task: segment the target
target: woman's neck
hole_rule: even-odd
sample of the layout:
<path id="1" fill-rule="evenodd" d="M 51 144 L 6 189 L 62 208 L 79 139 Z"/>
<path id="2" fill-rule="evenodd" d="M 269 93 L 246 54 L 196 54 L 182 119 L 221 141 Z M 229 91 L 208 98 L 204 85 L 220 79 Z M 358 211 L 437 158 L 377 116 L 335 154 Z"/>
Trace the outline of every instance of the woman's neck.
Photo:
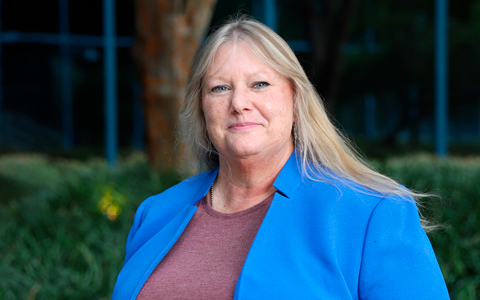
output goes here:
<path id="1" fill-rule="evenodd" d="M 267 198 L 277 190 L 272 185 L 291 154 L 291 151 L 268 157 L 251 157 L 244 159 L 230 160 L 220 159 L 220 170 L 213 187 L 213 208 L 222 212 L 231 213 L 241 211 L 249 208 L 259 203 Z"/>

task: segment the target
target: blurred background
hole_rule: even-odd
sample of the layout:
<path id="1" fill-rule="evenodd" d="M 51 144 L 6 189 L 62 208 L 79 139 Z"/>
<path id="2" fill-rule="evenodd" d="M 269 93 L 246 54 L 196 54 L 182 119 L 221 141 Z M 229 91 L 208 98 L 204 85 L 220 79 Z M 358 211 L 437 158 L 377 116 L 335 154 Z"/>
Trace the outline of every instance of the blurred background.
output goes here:
<path id="1" fill-rule="evenodd" d="M 198 48 L 215 26 L 238 12 L 251 15 L 279 33 L 294 50 L 310 79 L 324 99 L 331 116 L 339 128 L 358 145 L 360 151 L 373 166 L 409 187 L 439 195 L 425 200 L 424 213 L 443 228 L 429 234 L 453 299 L 480 299 L 480 107 L 480 0 L 437 1 L 355 0 L 182 0 L 0 0 L 0 255 L 0 299 L 108 299 L 123 261 L 125 240 L 137 205 L 148 196 L 159 192 L 183 178 L 176 170 L 182 165 L 174 135 L 177 111 L 182 99 L 191 61 Z"/>

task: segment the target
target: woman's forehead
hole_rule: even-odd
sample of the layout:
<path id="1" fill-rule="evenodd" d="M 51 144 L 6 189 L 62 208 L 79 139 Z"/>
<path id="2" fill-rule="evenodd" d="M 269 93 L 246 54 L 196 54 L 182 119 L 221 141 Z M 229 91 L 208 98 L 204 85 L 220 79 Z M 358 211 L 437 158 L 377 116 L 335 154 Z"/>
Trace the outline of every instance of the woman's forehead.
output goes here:
<path id="1" fill-rule="evenodd" d="M 251 62 L 246 69 L 247 72 L 252 74 L 259 73 L 276 73 L 280 75 L 277 70 L 268 64 L 265 60 L 264 56 L 259 54 L 257 50 L 248 43 L 242 40 L 238 40 L 234 41 L 228 41 L 220 45 L 211 60 L 206 70 L 205 79 L 214 76 L 223 70 L 228 72 L 232 72 L 236 70 L 224 69 L 225 64 L 234 62 L 233 63 L 241 61 L 247 63 Z M 244 65 L 240 65 L 240 67 L 244 67 Z"/>

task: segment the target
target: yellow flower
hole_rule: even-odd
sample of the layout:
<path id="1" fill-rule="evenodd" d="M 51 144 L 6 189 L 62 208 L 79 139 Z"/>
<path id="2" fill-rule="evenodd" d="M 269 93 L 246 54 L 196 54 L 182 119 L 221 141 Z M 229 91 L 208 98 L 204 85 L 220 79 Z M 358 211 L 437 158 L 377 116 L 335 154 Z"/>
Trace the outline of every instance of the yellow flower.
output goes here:
<path id="1" fill-rule="evenodd" d="M 101 213 L 107 216 L 107 218 L 113 221 L 117 219 L 122 212 L 122 207 L 126 204 L 126 199 L 124 195 L 114 189 L 114 188 L 111 184 L 107 184 L 102 191 L 102 196 L 98 203 L 98 207 Z"/>

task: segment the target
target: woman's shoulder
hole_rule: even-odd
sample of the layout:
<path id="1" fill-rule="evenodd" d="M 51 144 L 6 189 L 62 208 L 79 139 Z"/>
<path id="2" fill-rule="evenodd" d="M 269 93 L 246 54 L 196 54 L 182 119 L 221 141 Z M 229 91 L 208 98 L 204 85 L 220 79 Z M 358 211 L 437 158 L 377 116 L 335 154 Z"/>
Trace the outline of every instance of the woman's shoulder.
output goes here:
<path id="1" fill-rule="evenodd" d="M 388 193 L 383 193 L 373 190 L 347 179 L 330 177 L 320 181 L 312 180 L 305 180 L 300 191 L 305 196 L 301 197 L 306 200 L 311 205 L 315 206 L 319 205 L 323 207 L 328 206 L 332 209 L 344 210 L 348 214 L 354 214 L 356 215 L 363 214 L 367 216 L 372 214 L 379 206 L 402 210 L 406 207 L 416 207 L 415 199 L 410 197 L 406 188 L 399 185 L 400 188 L 405 190 L 404 194 Z"/>

